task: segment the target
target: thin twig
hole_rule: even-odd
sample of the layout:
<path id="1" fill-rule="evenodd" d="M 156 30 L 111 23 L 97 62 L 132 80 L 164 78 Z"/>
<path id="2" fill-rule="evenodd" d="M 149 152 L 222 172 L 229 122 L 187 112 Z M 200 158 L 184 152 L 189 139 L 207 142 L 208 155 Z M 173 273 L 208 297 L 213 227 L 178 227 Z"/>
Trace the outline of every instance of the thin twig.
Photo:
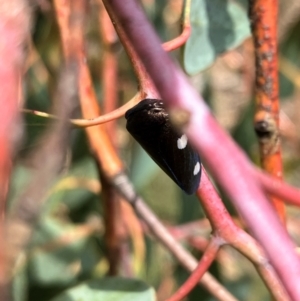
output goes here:
<path id="1" fill-rule="evenodd" d="M 105 232 L 104 237 L 105 241 L 107 258 L 109 263 L 109 275 L 118 275 L 120 271 L 125 271 L 121 267 L 127 262 L 126 258 L 127 254 L 126 253 L 128 240 L 127 227 L 124 226 L 121 203 L 122 199 L 108 180 L 100 165 L 99 166 L 99 171 L 103 189 L 102 198 L 104 213 Z M 102 84 L 104 108 L 104 114 L 113 111 L 117 107 L 118 85 L 117 71 L 118 67 L 117 54 L 113 47 L 115 44 L 118 38 L 112 23 L 102 3 L 99 3 L 98 19 L 100 30 L 102 36 L 104 47 L 102 74 Z M 105 124 L 106 131 L 109 136 L 117 152 L 115 136 L 116 138 L 116 123 L 114 119 L 112 122 Z M 128 272 L 127 276 L 132 276 L 132 272 Z"/>
<path id="2" fill-rule="evenodd" d="M 201 278 L 208 269 L 216 257 L 219 249 L 223 242 L 220 238 L 213 236 L 209 243 L 196 268 L 185 282 L 172 296 L 165 300 L 168 301 L 179 301 L 186 297 L 197 284 L 200 280 Z"/>
<path id="3" fill-rule="evenodd" d="M 164 43 L 162 45 L 165 51 L 169 51 L 168 52 L 179 48 L 184 45 L 187 41 L 191 34 L 190 16 L 191 4 L 191 0 L 187 0 L 186 2 L 185 0 L 185 7 L 183 25 L 183 30 L 181 34 L 179 36 L 172 40 Z"/>
<path id="4" fill-rule="evenodd" d="M 117 109 L 109 113 L 95 117 L 96 118 L 82 119 L 70 119 L 70 123 L 78 127 L 89 127 L 98 125 L 123 117 L 126 111 L 135 105 L 140 99 L 140 95 L 138 92 L 134 97 L 125 104 Z M 21 111 L 25 113 L 33 114 L 33 115 L 51 119 L 58 119 L 58 116 L 44 112 L 28 109 L 22 109 Z"/>

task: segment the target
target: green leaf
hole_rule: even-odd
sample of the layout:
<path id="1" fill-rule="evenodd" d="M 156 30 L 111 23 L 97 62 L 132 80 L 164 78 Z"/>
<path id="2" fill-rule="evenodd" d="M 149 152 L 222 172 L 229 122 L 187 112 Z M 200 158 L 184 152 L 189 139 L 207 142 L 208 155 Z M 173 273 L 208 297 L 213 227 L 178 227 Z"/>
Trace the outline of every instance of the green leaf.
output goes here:
<path id="1" fill-rule="evenodd" d="M 152 301 L 156 300 L 155 293 L 154 289 L 150 287 L 142 281 L 132 279 L 128 279 L 117 277 L 112 278 L 94 279 L 83 283 L 75 287 L 70 289 L 51 301 L 93 301 L 97 300 L 106 301 L 141 301 L 139 300 L 148 301 Z"/>
<path id="2" fill-rule="evenodd" d="M 300 69 L 300 59 L 299 55 L 300 47 L 299 38 L 300 22 L 298 22 L 292 30 L 288 34 L 280 46 L 280 54 L 284 59 L 289 61 L 295 68 Z M 279 75 L 280 85 L 279 84 L 280 90 L 280 99 L 284 101 L 284 98 L 292 97 L 294 93 L 295 89 L 294 83 L 296 80 L 295 78 L 293 82 L 288 78 L 282 72 L 283 67 L 281 66 Z"/>
<path id="3" fill-rule="evenodd" d="M 10 186 L 9 197 L 8 205 L 9 209 L 11 209 L 15 203 L 17 199 L 21 194 L 28 183 L 29 179 L 30 179 L 32 174 L 32 169 L 28 168 L 21 164 L 19 164 L 15 166 L 15 167 L 12 174 Z"/>
<path id="4" fill-rule="evenodd" d="M 77 187 L 63 186 L 58 189 L 56 185 L 58 185 L 66 179 L 71 177 L 80 179 L 98 179 L 98 173 L 93 158 L 87 158 L 79 161 L 73 164 L 73 165 L 65 176 L 58 181 L 52 188 L 51 193 L 47 202 L 44 209 L 44 215 L 54 210 L 63 203 L 68 206 L 70 211 L 75 210 L 81 210 L 84 205 L 89 205 L 90 199 L 94 197 L 98 197 L 91 191 L 87 190 L 87 188 L 79 186 Z"/>
<path id="5" fill-rule="evenodd" d="M 24 264 L 17 272 L 14 277 L 12 283 L 12 288 L 11 286 L 12 292 L 12 299 L 15 301 L 27 301 L 26 295 L 28 290 L 28 280 L 26 271 L 26 267 Z"/>
<path id="6" fill-rule="evenodd" d="M 249 21 L 247 15 L 247 1 L 243 0 L 192 0 L 190 17 L 192 29 L 192 33 L 191 36 L 187 42 L 184 51 L 184 69 L 190 74 L 194 74 L 203 70 L 213 63 L 218 56 L 220 54 L 239 45 L 242 41 L 250 35 L 250 30 Z"/>
<path id="7" fill-rule="evenodd" d="M 88 237 L 82 237 L 78 239 L 68 240 L 76 230 L 76 227 L 67 223 L 63 223 L 56 219 L 51 217 L 44 217 L 41 221 L 37 230 L 34 235 L 31 245 L 32 245 L 30 254 L 29 267 L 29 274 L 31 283 L 46 285 L 53 285 L 64 286 L 74 284 L 81 270 L 80 256 L 86 247 Z M 67 239 L 66 243 L 63 242 Z"/>

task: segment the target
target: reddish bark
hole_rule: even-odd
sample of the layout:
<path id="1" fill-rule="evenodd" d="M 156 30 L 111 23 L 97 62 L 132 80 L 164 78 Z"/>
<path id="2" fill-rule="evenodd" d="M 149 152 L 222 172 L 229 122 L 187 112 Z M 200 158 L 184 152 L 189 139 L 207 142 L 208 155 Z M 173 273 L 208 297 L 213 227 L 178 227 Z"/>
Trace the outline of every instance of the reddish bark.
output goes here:
<path id="1" fill-rule="evenodd" d="M 250 14 L 255 50 L 256 72 L 255 98 L 256 104 L 256 112 L 254 118 L 254 126 L 259 142 L 262 168 L 274 176 L 282 180 L 282 159 L 279 132 L 279 104 L 278 63 L 277 36 L 277 30 L 278 0 L 254 0 L 250 2 Z M 285 207 L 281 199 L 277 197 L 271 196 L 271 199 L 281 220 L 284 222 L 285 218 Z"/>

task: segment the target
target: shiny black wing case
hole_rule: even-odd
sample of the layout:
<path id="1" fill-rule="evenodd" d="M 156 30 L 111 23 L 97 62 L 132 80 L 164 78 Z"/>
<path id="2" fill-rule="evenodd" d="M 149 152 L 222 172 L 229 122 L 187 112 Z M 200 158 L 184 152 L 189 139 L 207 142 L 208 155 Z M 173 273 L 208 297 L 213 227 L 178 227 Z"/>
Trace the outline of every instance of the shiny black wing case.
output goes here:
<path id="1" fill-rule="evenodd" d="M 127 122 L 126 127 L 129 132 L 152 158 L 176 184 L 188 194 L 194 194 L 199 185 L 201 176 L 201 163 L 199 155 L 191 146 L 188 142 L 186 136 L 175 131 L 172 127 L 169 120 L 169 116 L 161 100 L 153 99 L 144 99 L 134 107 L 127 111 L 125 115 Z"/>

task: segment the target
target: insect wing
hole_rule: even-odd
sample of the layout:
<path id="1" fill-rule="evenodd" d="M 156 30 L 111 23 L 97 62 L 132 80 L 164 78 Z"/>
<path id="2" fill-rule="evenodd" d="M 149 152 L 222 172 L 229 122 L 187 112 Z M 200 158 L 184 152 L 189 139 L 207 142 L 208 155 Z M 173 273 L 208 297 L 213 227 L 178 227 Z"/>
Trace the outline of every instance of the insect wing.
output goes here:
<path id="1" fill-rule="evenodd" d="M 161 144 L 161 149 L 162 157 L 165 161 L 174 176 L 173 180 L 188 194 L 193 194 L 197 189 L 199 185 L 201 174 L 201 165 L 199 155 L 194 150 L 188 142 L 186 134 L 180 135 L 174 131 L 171 126 L 168 133 L 168 141 L 164 140 L 164 143 Z"/>
<path id="2" fill-rule="evenodd" d="M 168 114 L 165 110 L 163 103 L 159 100 L 151 99 L 145 99 L 131 109 L 127 111 L 125 116 L 127 120 L 126 128 L 130 133 L 140 144 L 150 156 L 169 176 L 179 186 L 188 194 L 193 194 L 197 189 L 199 185 L 201 174 L 201 164 L 199 156 L 193 149 L 188 142 L 186 135 L 178 134 L 171 126 Z"/>

